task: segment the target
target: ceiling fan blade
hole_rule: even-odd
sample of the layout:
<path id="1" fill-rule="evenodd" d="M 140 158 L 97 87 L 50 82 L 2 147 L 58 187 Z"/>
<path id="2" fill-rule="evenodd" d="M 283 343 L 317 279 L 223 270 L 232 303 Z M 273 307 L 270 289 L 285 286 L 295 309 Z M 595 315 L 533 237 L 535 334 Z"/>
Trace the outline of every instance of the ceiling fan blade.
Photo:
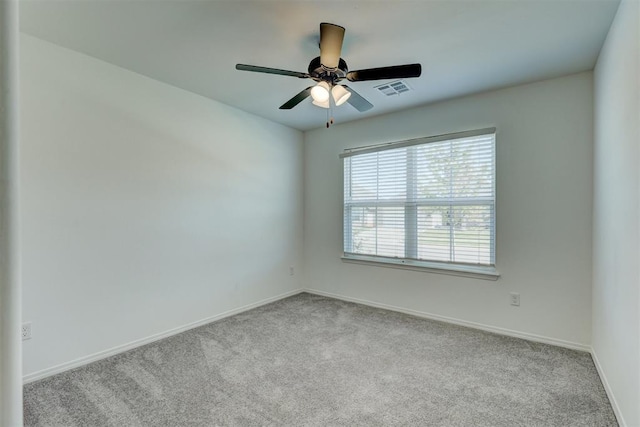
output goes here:
<path id="1" fill-rule="evenodd" d="M 300 72 L 285 70 L 278 69 L 266 67 L 256 66 L 244 64 L 236 64 L 236 69 L 238 70 L 256 72 L 271 74 L 290 76 L 301 78 L 308 78 L 310 74 Z"/>
<path id="2" fill-rule="evenodd" d="M 362 112 L 369 110 L 374 106 L 355 91 L 346 85 L 341 85 L 351 93 L 351 95 L 346 101 L 359 111 Z"/>
<path id="3" fill-rule="evenodd" d="M 283 109 L 291 109 L 297 105 L 302 101 L 311 95 L 311 90 L 313 86 L 310 86 L 300 92 L 281 106 L 278 108 Z"/>
<path id="4" fill-rule="evenodd" d="M 368 69 L 359 70 L 348 72 L 346 77 L 350 81 L 354 82 L 387 79 L 396 79 L 418 77 L 421 75 L 422 68 L 421 64 L 415 63 L 417 64 L 410 64 Z"/>
<path id="5" fill-rule="evenodd" d="M 334 24 L 326 23 L 320 23 L 320 52 L 321 64 L 328 68 L 338 68 L 344 36 L 345 28 Z"/>

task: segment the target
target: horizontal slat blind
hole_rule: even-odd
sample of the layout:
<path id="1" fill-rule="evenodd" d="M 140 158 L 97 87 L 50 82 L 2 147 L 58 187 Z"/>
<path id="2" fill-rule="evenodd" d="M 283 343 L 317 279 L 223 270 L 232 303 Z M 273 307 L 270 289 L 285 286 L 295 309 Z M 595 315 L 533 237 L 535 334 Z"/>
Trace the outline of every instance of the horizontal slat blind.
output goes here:
<path id="1" fill-rule="evenodd" d="M 351 153 L 344 157 L 344 256 L 352 254 L 478 265 L 495 265 L 495 133 L 492 133 L 438 140 L 421 144 L 402 145 L 390 150 L 387 145 L 380 152 L 368 148 L 363 154 Z"/>

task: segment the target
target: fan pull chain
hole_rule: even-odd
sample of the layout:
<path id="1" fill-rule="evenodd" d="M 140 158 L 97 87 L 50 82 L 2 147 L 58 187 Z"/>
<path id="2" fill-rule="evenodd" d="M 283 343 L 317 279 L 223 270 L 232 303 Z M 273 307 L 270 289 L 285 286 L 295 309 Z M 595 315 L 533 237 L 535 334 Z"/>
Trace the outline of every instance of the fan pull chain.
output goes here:
<path id="1" fill-rule="evenodd" d="M 330 94 L 329 99 L 329 107 L 327 110 L 327 118 L 326 127 L 328 128 L 332 125 L 334 124 L 333 113 L 333 107 L 332 98 Z"/>
<path id="2" fill-rule="evenodd" d="M 332 100 L 333 102 L 332 96 L 330 96 L 329 99 L 329 103 L 330 109 L 329 107 L 330 117 L 330 125 L 332 125 L 334 124 L 333 113 L 333 105 L 334 107 Z"/>

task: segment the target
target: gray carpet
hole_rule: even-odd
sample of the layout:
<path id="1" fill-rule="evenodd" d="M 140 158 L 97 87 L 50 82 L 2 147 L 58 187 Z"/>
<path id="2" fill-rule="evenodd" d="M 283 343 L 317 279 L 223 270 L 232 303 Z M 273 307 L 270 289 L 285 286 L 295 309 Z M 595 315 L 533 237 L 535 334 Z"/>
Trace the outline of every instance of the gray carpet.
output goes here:
<path id="1" fill-rule="evenodd" d="M 479 331 L 308 294 L 300 294 L 107 359 L 24 386 L 26 426 L 257 426 L 276 425 L 299 426 L 371 426 L 386 425 L 449 426 L 617 426 L 615 418 L 589 354 Z"/>

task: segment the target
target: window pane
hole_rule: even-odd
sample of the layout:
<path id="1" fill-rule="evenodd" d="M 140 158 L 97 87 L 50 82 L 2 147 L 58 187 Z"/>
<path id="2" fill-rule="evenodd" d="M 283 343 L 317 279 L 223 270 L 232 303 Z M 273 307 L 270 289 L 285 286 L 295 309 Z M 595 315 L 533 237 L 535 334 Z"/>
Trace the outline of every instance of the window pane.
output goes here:
<path id="1" fill-rule="evenodd" d="M 407 149 L 399 149 L 380 152 L 378 159 L 378 200 L 396 200 L 406 198 L 407 161 Z"/>
<path id="2" fill-rule="evenodd" d="M 352 242 L 352 253 L 392 257 L 404 257 L 405 246 L 404 215 L 404 207 L 352 207 L 351 212 Z"/>
<path id="3" fill-rule="evenodd" d="M 478 264 L 491 264 L 491 249 L 492 245 L 491 230 L 491 225 L 493 222 L 493 214 L 490 206 L 459 206 L 453 208 L 453 257 L 452 261 L 456 262 Z"/>
<path id="4" fill-rule="evenodd" d="M 381 256 L 398 257 L 405 257 L 405 240 L 404 207 L 379 207 L 377 211 L 377 240 L 378 246 L 377 251 L 377 255 Z"/>
<path id="5" fill-rule="evenodd" d="M 407 149 L 399 149 L 361 155 L 349 158 L 351 175 L 350 180 L 351 187 L 350 200 L 354 201 L 397 200 L 406 198 L 406 180 L 407 176 L 406 165 Z"/>
<path id="6" fill-rule="evenodd" d="M 451 261 L 449 206 L 431 206 L 427 207 L 418 207 L 418 248 L 417 255 L 419 259 L 443 261 Z"/>
<path id="7" fill-rule="evenodd" d="M 350 158 L 351 178 L 351 192 L 350 197 L 352 201 L 372 199 L 377 199 L 377 181 L 378 177 L 377 170 L 377 153 L 372 153 Z"/>
<path id="8" fill-rule="evenodd" d="M 484 137 L 468 138 L 449 141 L 442 141 L 415 147 L 417 163 L 417 199 L 487 198 L 493 197 L 494 162 L 493 143 L 493 135 Z"/>
<path id="9" fill-rule="evenodd" d="M 443 144 L 435 143 L 416 147 L 417 177 L 417 192 L 416 197 L 419 199 L 430 199 L 447 198 L 451 195 L 450 180 L 452 171 L 451 166 L 451 150 L 449 144 Z"/>
<path id="10" fill-rule="evenodd" d="M 351 211 L 352 237 L 352 252 L 362 254 L 376 254 L 376 207 L 353 207 Z"/>
<path id="11" fill-rule="evenodd" d="M 397 148 L 382 147 L 382 151 L 345 156 L 345 252 L 388 257 L 470 264 L 495 265 L 495 204 L 495 135 L 491 133 L 416 144 Z"/>
<path id="12" fill-rule="evenodd" d="M 493 143 L 491 138 L 476 139 L 472 144 L 466 139 L 452 141 L 451 145 L 453 161 L 453 171 L 451 179 L 453 197 L 459 198 L 464 197 L 478 198 L 479 197 L 492 197 L 493 193 Z"/>

